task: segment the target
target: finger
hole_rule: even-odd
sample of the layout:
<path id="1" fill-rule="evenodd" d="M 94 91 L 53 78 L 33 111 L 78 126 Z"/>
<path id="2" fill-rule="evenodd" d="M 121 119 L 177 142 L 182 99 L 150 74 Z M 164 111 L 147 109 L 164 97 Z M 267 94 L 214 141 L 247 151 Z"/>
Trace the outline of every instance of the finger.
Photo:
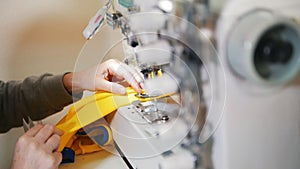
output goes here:
<path id="1" fill-rule="evenodd" d="M 103 90 L 111 92 L 117 94 L 126 94 L 126 90 L 125 87 L 119 84 L 112 82 L 111 82 L 104 80 L 100 80 L 102 81 L 97 82 L 97 90 Z"/>
<path id="2" fill-rule="evenodd" d="M 56 134 L 53 134 L 46 142 L 45 144 L 47 148 L 49 151 L 50 152 L 58 151 L 57 150 L 60 144 L 60 136 Z"/>
<path id="3" fill-rule="evenodd" d="M 128 70 L 126 66 L 123 65 L 126 65 L 121 63 L 117 70 L 114 71 L 114 73 L 122 77 L 124 77 L 124 78 L 136 91 L 141 92 L 141 87 L 140 89 L 139 84 L 136 79 L 135 79 L 133 74 Z"/>
<path id="4" fill-rule="evenodd" d="M 122 66 L 133 75 L 136 80 L 136 81 L 141 82 L 144 80 L 139 72 L 135 69 L 131 67 L 124 63 L 121 63 L 121 67 Z"/>
<path id="5" fill-rule="evenodd" d="M 55 127 L 53 125 L 47 124 L 41 129 L 40 130 L 36 135 L 35 138 L 41 143 L 45 143 L 48 139 L 54 132 Z"/>
<path id="6" fill-rule="evenodd" d="M 30 129 L 25 133 L 27 136 L 34 137 L 41 129 L 42 127 L 43 129 L 43 125 L 39 124 L 36 125 Z"/>
<path id="7" fill-rule="evenodd" d="M 116 75 L 112 77 L 110 81 L 113 82 L 120 82 L 125 80 L 123 77 Z"/>
<path id="8" fill-rule="evenodd" d="M 64 133 L 64 131 L 59 129 L 55 127 L 54 128 L 54 134 L 56 134 L 60 136 L 62 136 Z"/>
<path id="9" fill-rule="evenodd" d="M 55 163 L 54 165 L 57 167 L 59 166 L 62 160 L 62 154 L 59 152 L 55 151 L 54 153 L 53 151 L 53 156 L 55 160 L 54 164 Z"/>
<path id="10" fill-rule="evenodd" d="M 145 81 L 144 76 L 142 73 L 135 69 L 130 67 L 131 66 L 126 66 L 128 67 L 130 72 L 132 72 L 130 73 L 134 75 L 133 76 L 138 83 L 138 87 L 142 90 L 144 87 L 144 79 Z"/>

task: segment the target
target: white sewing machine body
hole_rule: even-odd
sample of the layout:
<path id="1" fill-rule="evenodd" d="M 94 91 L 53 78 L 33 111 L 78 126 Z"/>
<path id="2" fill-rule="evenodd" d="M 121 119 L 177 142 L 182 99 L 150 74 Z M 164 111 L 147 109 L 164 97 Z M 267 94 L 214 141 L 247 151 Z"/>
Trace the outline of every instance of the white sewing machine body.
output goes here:
<path id="1" fill-rule="evenodd" d="M 262 9 L 271 11 L 282 16 L 287 20 L 295 20 L 299 30 L 300 12 L 299 14 L 300 5 L 299 1 L 255 1 L 229 1 L 225 7 L 220 18 L 217 32 L 218 49 L 220 56 L 223 60 L 226 75 L 227 87 L 227 96 L 225 109 L 221 124 L 214 136 L 214 144 L 213 148 L 214 166 L 219 169 L 237 169 L 241 168 L 246 169 L 277 169 L 284 168 L 295 169 L 300 167 L 300 97 L 299 74 L 297 70 L 295 75 L 288 83 L 280 85 L 264 84 L 247 80 L 234 73 L 228 62 L 226 55 L 228 54 L 228 43 L 229 33 L 237 21 L 244 14 L 250 11 Z M 257 21 L 250 27 L 244 28 L 250 35 L 255 32 L 256 28 L 262 25 L 258 20 L 262 18 L 257 18 Z M 299 43 L 295 47 L 294 52 L 300 49 Z M 244 45 L 246 46 L 247 39 L 244 39 Z M 292 67 L 298 69 L 299 65 Z M 244 55 L 251 54 L 250 51 Z M 299 52 L 296 57 L 300 57 Z"/>

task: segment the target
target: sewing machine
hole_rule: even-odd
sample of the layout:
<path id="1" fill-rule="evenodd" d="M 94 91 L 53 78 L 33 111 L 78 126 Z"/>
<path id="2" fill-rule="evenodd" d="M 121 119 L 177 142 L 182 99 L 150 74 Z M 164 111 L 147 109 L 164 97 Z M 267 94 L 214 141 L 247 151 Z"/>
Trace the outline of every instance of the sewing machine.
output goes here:
<path id="1" fill-rule="evenodd" d="M 107 24 L 114 30 L 121 30 L 122 40 L 116 42 L 122 45 L 125 57 L 124 62 L 140 71 L 144 75 L 145 94 L 139 94 L 138 97 L 154 97 L 164 95 L 169 95 L 163 98 L 147 102 L 135 102 L 131 105 L 119 108 L 111 123 L 111 127 L 118 152 L 122 157 L 128 168 L 155 169 L 165 169 L 174 168 L 178 169 L 211 168 L 223 169 L 258 168 L 264 169 L 279 168 L 299 169 L 300 147 L 300 95 L 299 84 L 296 79 L 300 66 L 300 33 L 299 26 L 296 20 L 300 18 L 300 3 L 292 0 L 283 2 L 279 1 L 263 1 L 241 1 L 233 0 L 216 7 L 214 1 L 192 1 L 150 0 L 146 1 L 136 0 L 120 0 L 116 2 L 111 1 L 98 11 L 84 31 L 84 36 L 91 40 L 102 26 L 106 15 Z"/>

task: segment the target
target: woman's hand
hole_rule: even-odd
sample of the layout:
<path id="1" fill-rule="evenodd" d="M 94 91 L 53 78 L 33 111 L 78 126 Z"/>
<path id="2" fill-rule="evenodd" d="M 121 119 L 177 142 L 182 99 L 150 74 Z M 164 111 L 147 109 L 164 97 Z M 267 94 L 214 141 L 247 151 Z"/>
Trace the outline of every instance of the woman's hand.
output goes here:
<path id="1" fill-rule="evenodd" d="M 99 90 L 103 90 L 118 94 L 126 94 L 125 87 L 119 83 L 125 80 L 128 84 L 132 86 L 137 92 L 142 92 L 142 83 L 143 79 L 139 72 L 120 61 L 111 59 L 96 66 L 86 70 L 79 72 L 70 73 L 65 75 L 64 79 L 64 83 L 66 87 L 69 92 L 81 92 L 84 90 L 88 90 L 92 91 Z"/>
<path id="2" fill-rule="evenodd" d="M 38 124 L 29 130 L 19 138 L 16 144 L 12 165 L 11 169 L 42 169 L 40 168 L 47 169 L 57 169 L 62 160 L 62 154 L 59 152 L 57 152 L 60 142 L 60 136 L 62 136 L 63 132 L 52 125 L 47 125 L 49 124 L 44 125 Z"/>

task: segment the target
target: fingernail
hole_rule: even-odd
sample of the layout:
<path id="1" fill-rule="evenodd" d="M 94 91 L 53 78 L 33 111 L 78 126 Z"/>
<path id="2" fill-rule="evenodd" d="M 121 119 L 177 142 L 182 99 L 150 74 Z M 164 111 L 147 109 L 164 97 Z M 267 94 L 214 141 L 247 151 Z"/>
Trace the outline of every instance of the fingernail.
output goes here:
<path id="1" fill-rule="evenodd" d="M 139 85 L 141 88 L 142 90 L 144 87 L 144 83 L 142 82 L 140 82 Z"/>

